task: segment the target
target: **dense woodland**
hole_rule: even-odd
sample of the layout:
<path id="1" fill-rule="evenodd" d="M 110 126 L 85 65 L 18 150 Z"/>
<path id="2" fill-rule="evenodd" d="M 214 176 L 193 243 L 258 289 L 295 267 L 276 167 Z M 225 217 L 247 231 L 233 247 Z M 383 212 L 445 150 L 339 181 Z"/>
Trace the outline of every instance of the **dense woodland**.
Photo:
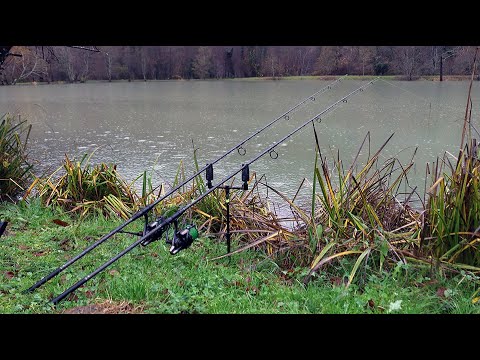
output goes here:
<path id="1" fill-rule="evenodd" d="M 0 83 L 7 85 L 30 81 L 49 82 L 63 81 L 68 82 L 84 82 L 90 80 L 146 80 L 181 79 L 204 79 L 325 75 L 396 75 L 408 80 L 414 80 L 420 76 L 437 75 L 442 71 L 443 75 L 471 75 L 471 66 L 475 50 L 475 46 L 275 46 L 97 46 L 98 52 L 66 46 L 43 47 L 39 46 L 14 46 L 10 52 L 21 56 L 9 56 L 3 65 L 0 77 Z"/>

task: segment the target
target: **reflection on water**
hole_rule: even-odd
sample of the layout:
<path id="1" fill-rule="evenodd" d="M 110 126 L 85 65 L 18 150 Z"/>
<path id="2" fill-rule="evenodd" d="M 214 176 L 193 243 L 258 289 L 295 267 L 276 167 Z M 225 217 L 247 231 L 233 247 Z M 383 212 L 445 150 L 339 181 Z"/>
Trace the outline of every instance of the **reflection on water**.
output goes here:
<path id="1" fill-rule="evenodd" d="M 154 183 L 172 183 L 182 160 L 187 176 L 194 172 L 193 149 L 198 149 L 197 156 L 200 167 L 214 160 L 248 136 L 307 97 L 332 82 L 312 80 L 255 81 L 172 81 L 72 84 L 36 86 L 0 86 L 0 112 L 19 113 L 33 124 L 30 143 L 31 157 L 38 161 L 37 172 L 50 171 L 59 166 L 65 155 L 79 159 L 85 153 L 98 149 L 91 160 L 95 162 L 116 162 L 121 174 L 131 181 L 145 170 L 153 172 Z M 365 158 L 376 151 L 393 132 L 393 137 L 382 153 L 381 160 L 396 156 L 403 162 L 409 161 L 416 147 L 415 165 L 409 177 L 409 185 L 423 192 L 425 177 L 425 165 L 448 151 L 455 155 L 458 151 L 468 90 L 468 82 L 405 82 L 401 81 L 389 82 L 379 80 L 322 118 L 322 122 L 315 125 L 319 138 L 322 154 L 330 161 L 340 156 L 346 169 L 355 156 L 365 136 L 370 133 L 370 144 L 361 151 L 360 158 Z M 294 195 L 303 178 L 312 179 L 315 141 L 311 125 L 306 127 L 277 148 L 278 158 L 273 160 L 268 154 L 252 164 L 250 171 L 265 175 L 269 184 L 290 196 Z M 236 150 L 214 167 L 214 183 L 230 173 L 331 104 L 365 83 L 357 80 L 344 80 L 290 115 L 289 120 L 282 120 L 244 145 L 247 151 L 243 157 Z M 475 83 L 472 90 L 474 105 L 472 118 L 476 120 L 475 101 L 479 86 Z"/>

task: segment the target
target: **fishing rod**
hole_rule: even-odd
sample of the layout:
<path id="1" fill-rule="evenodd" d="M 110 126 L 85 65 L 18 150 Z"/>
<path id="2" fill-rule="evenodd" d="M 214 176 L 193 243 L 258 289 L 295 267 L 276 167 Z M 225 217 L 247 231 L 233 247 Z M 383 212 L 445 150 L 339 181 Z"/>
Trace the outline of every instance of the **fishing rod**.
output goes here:
<path id="1" fill-rule="evenodd" d="M 362 91 L 367 86 L 374 83 L 378 79 L 374 79 L 358 88 L 331 105 L 285 136 L 280 140 L 275 142 L 252 159 L 244 164 L 240 168 L 224 178 L 217 184 L 211 187 L 204 193 L 167 218 L 160 217 L 140 238 L 122 251 L 56 297 L 50 300 L 55 305 L 106 268 L 136 247 L 145 242 L 149 243 L 160 239 L 165 232 L 166 236 L 166 243 L 171 245 L 170 252 L 173 256 L 181 250 L 188 248 L 198 236 L 198 231 L 195 226 L 190 225 L 182 230 L 178 231 L 178 219 L 183 213 L 203 199 L 226 182 L 231 179 L 240 172 L 242 172 L 242 180 L 244 183 L 244 189 L 248 188 L 249 172 L 249 166 L 267 153 L 270 153 L 279 145 L 315 120 L 321 121 L 321 116 L 332 110 L 342 103 L 346 103 L 348 99 L 355 94 Z M 168 239 L 168 232 L 169 228 L 173 224 L 175 229 L 172 241 Z"/>
<path id="2" fill-rule="evenodd" d="M 267 124 L 262 128 L 258 130 L 233 147 L 217 159 L 208 164 L 164 195 L 134 214 L 132 217 L 108 233 L 74 257 L 69 260 L 26 290 L 26 292 L 31 292 L 51 279 L 101 244 L 117 233 L 121 232 L 124 227 L 143 216 L 145 218 L 144 235 L 149 224 L 148 212 L 154 208 L 160 202 L 177 191 L 204 171 L 208 172 L 209 174 L 213 173 L 213 165 L 215 164 L 237 149 L 240 155 L 245 155 L 246 151 L 242 146 L 248 141 L 268 128 L 281 119 L 289 120 L 289 114 L 304 104 L 308 101 L 314 101 L 316 96 L 328 90 L 348 75 L 346 74 L 306 98 Z M 208 187 L 211 187 L 211 181 L 208 179 Z M 146 241 L 144 245 L 149 244 Z"/>

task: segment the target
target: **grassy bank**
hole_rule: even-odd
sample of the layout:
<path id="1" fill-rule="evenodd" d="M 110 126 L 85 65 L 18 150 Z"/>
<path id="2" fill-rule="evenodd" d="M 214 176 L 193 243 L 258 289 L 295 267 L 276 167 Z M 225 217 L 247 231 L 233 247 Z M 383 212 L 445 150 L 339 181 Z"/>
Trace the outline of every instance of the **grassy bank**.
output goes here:
<path id="1" fill-rule="evenodd" d="M 288 271 L 282 270 L 261 251 L 247 250 L 228 258 L 210 260 L 225 253 L 225 244 L 215 238 L 203 237 L 193 243 L 191 249 L 171 257 L 163 240 L 135 249 L 82 287 L 55 308 L 46 304 L 51 297 L 57 295 L 105 261 L 133 242 L 133 237 L 126 234 L 117 235 L 59 275 L 32 293 L 24 294 L 24 290 L 120 223 L 100 216 L 81 221 L 64 213 L 41 206 L 38 201 L 28 205 L 3 204 L 0 208 L 0 217 L 10 221 L 7 233 L 0 240 L 0 275 L 0 313 L 189 313 L 228 314 L 245 313 L 346 314 L 429 313 L 433 314 L 454 313 L 480 313 L 480 305 L 471 301 L 479 280 L 464 273 L 449 279 L 440 277 L 434 278 L 427 270 L 399 263 L 391 272 L 366 272 L 360 276 L 358 282 L 347 288 L 343 284 L 343 276 L 347 276 L 352 264 L 346 260 L 339 263 L 334 272 L 321 273 L 307 286 L 301 282 L 306 268 L 294 268 Z M 240 244 L 233 242 L 234 249 Z"/>

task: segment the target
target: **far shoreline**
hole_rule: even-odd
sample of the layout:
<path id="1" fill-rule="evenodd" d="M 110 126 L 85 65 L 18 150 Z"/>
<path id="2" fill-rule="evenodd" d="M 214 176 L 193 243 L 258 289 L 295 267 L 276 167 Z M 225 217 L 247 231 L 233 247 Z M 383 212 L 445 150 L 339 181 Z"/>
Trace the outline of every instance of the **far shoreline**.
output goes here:
<path id="1" fill-rule="evenodd" d="M 149 79 L 145 80 L 141 79 L 130 80 L 126 79 L 110 80 L 92 80 L 72 82 L 64 81 L 57 81 L 49 82 L 45 81 L 41 82 L 37 81 L 23 82 L 16 83 L 15 86 L 30 85 L 55 85 L 91 83 L 120 83 L 133 82 L 137 83 L 142 82 L 158 82 L 193 81 L 277 81 L 302 80 L 309 80 L 330 81 L 335 80 L 343 75 L 325 75 L 309 76 L 296 76 L 274 77 L 269 76 L 263 77 L 221 78 L 195 79 L 185 79 L 181 78 L 167 79 Z M 400 75 L 346 75 L 343 80 L 371 80 L 377 78 L 395 81 L 431 81 L 440 82 L 439 75 L 416 76 L 410 80 L 406 76 Z M 471 79 L 471 75 L 443 75 L 443 81 L 468 81 Z M 478 76 L 475 80 L 479 80 Z M 6 87 L 10 85 L 2 85 Z"/>

